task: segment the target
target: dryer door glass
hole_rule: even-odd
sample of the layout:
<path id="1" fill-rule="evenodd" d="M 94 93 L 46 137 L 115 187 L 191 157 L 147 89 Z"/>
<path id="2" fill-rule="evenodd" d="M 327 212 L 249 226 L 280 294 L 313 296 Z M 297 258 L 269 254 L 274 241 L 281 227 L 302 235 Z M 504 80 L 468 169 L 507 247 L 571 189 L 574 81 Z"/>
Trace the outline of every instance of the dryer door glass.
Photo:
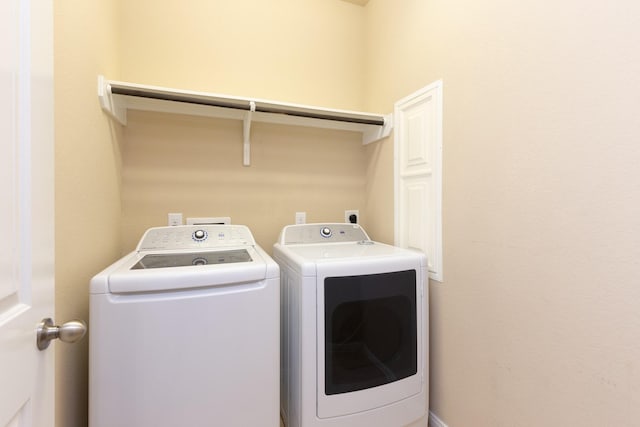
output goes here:
<path id="1" fill-rule="evenodd" d="M 416 275 L 415 269 L 381 274 L 326 278 L 324 286 L 325 306 L 325 394 L 330 395 L 366 389 L 397 381 L 417 373 Z"/>

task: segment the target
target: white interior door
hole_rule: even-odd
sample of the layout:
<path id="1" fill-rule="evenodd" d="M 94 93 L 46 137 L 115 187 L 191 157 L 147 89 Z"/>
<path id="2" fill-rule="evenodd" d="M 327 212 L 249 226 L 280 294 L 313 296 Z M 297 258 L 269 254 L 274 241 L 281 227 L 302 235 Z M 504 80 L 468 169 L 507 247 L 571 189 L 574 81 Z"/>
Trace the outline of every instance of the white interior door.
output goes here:
<path id="1" fill-rule="evenodd" d="M 443 281 L 442 258 L 442 81 L 437 81 L 399 101 L 395 105 L 394 161 L 395 165 L 395 244 L 401 247 L 419 250 L 427 254 L 430 279 Z"/>
<path id="2" fill-rule="evenodd" d="M 54 286 L 53 139 L 53 20 L 51 0 L 1 0 L 0 5 L 0 426 L 26 426 L 49 427 L 54 425 L 54 381 L 53 350 L 39 351 L 36 346 L 36 328 L 41 319 L 53 316 Z"/>

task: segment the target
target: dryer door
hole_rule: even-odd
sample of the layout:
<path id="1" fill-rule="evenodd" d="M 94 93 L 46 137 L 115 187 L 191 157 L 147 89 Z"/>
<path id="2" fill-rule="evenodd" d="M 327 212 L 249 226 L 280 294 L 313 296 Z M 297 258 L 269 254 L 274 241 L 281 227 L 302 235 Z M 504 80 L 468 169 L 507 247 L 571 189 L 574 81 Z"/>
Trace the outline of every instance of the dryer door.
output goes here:
<path id="1" fill-rule="evenodd" d="M 389 266 L 380 265 L 379 259 L 377 264 L 355 274 L 352 264 L 349 269 L 350 275 L 341 275 L 339 271 L 318 275 L 319 304 L 318 317 L 318 417 L 323 418 L 356 413 L 388 405 L 419 393 L 422 385 L 421 341 L 421 274 L 419 265 Z"/>
<path id="2" fill-rule="evenodd" d="M 325 324 L 325 395 L 331 395 L 359 391 L 397 381 L 417 373 L 416 270 L 406 270 L 369 275 L 333 277 L 325 278 L 325 298 L 324 302 Z"/>

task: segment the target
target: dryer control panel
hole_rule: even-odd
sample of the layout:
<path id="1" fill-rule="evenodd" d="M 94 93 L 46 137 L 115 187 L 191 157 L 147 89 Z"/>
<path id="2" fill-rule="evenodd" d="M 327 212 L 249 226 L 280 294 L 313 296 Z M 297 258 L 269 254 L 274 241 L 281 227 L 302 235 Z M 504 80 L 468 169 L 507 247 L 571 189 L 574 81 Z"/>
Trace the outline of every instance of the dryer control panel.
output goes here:
<path id="1" fill-rule="evenodd" d="M 303 224 L 286 226 L 282 231 L 278 242 L 283 245 L 298 244 L 312 244 L 319 243 L 324 244 L 329 243 L 352 242 L 371 242 L 365 231 L 357 224 L 343 223 L 322 223 L 318 224 Z"/>
<path id="2" fill-rule="evenodd" d="M 186 225 L 184 226 L 172 226 L 151 228 L 145 233 L 138 244 L 137 251 L 194 249 L 218 248 L 232 246 L 255 246 L 255 241 L 248 227 L 241 225 Z"/>

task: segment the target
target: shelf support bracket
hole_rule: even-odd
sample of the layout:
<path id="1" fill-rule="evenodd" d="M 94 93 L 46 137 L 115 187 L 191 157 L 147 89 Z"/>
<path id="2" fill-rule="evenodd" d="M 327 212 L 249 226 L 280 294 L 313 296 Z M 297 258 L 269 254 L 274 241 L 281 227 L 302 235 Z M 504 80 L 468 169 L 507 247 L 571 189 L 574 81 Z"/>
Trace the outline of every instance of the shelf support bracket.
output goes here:
<path id="1" fill-rule="evenodd" d="M 384 115 L 384 125 L 368 131 L 363 132 L 363 146 L 380 140 L 389 136 L 394 126 L 394 118 L 392 113 L 390 114 Z"/>
<path id="2" fill-rule="evenodd" d="M 243 166 L 250 166 L 250 131 L 252 116 L 256 109 L 256 105 L 254 101 L 250 101 L 250 110 L 245 113 L 243 120 Z"/>
<path id="3" fill-rule="evenodd" d="M 98 75 L 98 95 L 101 108 L 122 125 L 127 125 L 127 108 L 121 105 L 116 105 L 113 100 L 113 95 L 111 91 L 111 88 L 107 80 L 102 75 Z"/>

